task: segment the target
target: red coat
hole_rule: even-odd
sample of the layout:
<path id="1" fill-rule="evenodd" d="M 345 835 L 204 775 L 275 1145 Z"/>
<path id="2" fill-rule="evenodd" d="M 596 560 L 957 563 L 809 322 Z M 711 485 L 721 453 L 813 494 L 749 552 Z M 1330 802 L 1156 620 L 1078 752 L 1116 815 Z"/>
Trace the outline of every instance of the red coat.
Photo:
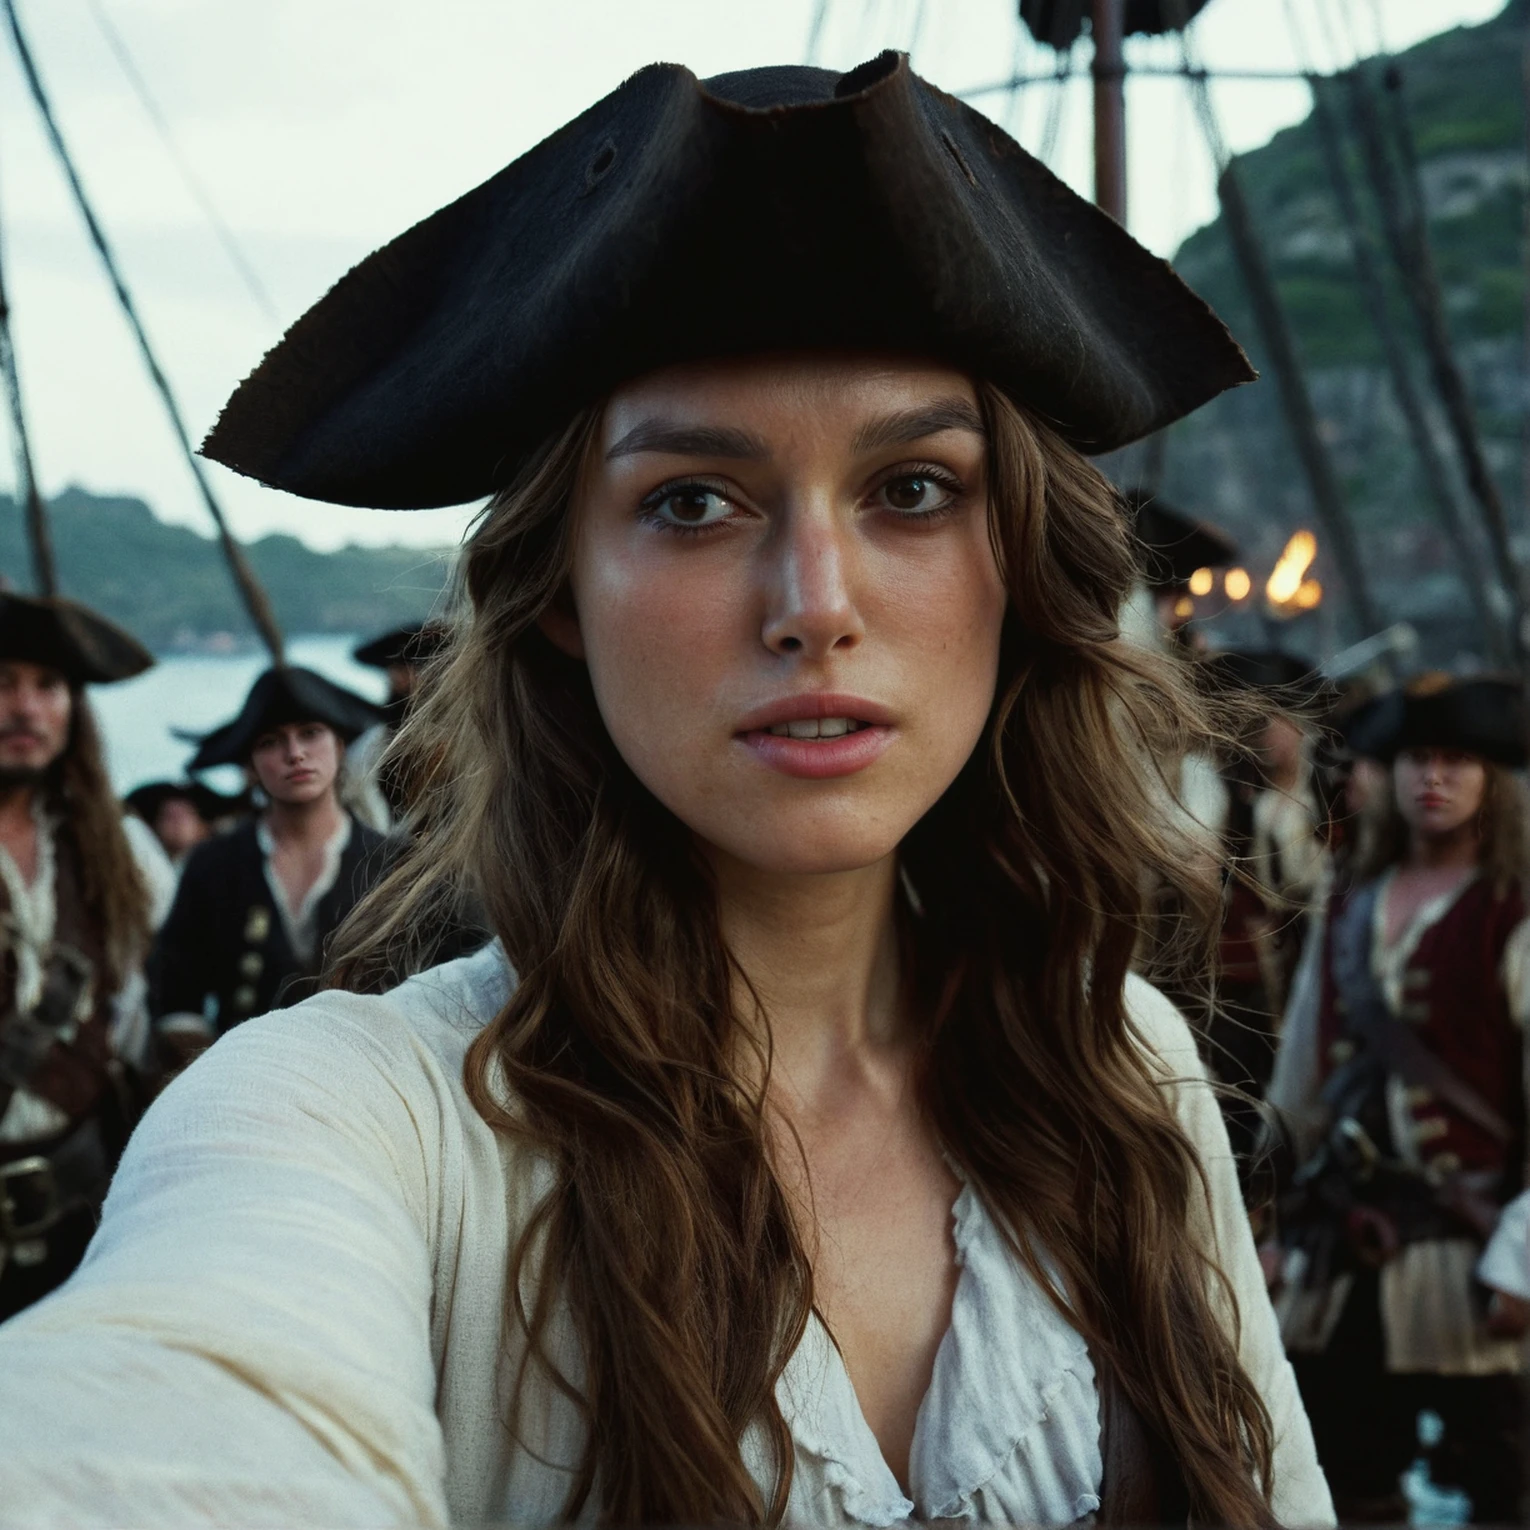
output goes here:
<path id="1" fill-rule="evenodd" d="M 1525 897 L 1517 885 L 1500 897 L 1487 878 L 1478 877 L 1461 892 L 1445 914 L 1425 930 L 1404 966 L 1401 1019 L 1413 1025 L 1428 1047 L 1524 1137 L 1523 1030 L 1511 1014 L 1503 980 L 1503 959 L 1509 936 L 1526 915 Z M 1442 1099 L 1415 1088 L 1408 1094 L 1418 1152 L 1425 1165 L 1442 1171 L 1513 1167 L 1517 1175 L 1521 1153 L 1516 1145 L 1506 1146 Z M 1352 1055 L 1353 1045 L 1345 1036 L 1344 1005 L 1334 982 L 1329 950 L 1335 919 L 1345 901 L 1335 897 L 1327 909 L 1320 1022 L 1320 1066 L 1325 1077 Z"/>

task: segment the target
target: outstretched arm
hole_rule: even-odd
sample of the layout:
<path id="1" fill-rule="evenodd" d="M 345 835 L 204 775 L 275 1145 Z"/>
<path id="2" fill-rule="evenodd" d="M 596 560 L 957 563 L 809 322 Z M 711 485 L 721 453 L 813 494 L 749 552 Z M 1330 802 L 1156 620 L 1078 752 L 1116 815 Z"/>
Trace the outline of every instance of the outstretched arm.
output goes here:
<path id="1" fill-rule="evenodd" d="M 429 1327 L 432 1293 L 421 1109 L 357 1006 L 387 1002 L 330 995 L 324 1000 L 243 1026 L 190 1068 L 153 1106 L 129 1146 L 85 1264 L 63 1290 L 0 1329 L 0 1513 L 5 1526 L 158 1524 L 437 1525 L 446 1521 L 442 1435 L 434 1411 L 435 1374 Z"/>

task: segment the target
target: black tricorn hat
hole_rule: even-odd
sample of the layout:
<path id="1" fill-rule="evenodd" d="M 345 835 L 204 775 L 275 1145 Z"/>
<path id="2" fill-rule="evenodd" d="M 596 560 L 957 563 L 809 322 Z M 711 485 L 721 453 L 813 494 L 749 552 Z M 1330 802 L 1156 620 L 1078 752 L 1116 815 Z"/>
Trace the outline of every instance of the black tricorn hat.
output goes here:
<path id="1" fill-rule="evenodd" d="M 917 77 L 903 55 L 887 52 L 847 74 L 789 65 L 699 79 L 681 65 L 653 64 L 496 175 L 363 260 L 302 318 L 235 392 L 201 449 L 209 457 L 267 484 L 308 498 L 379 508 L 420 508 L 473 501 L 506 485 L 535 445 L 622 381 L 676 361 L 793 348 L 856 348 L 940 357 L 997 385 L 1086 453 L 1114 450 L 1175 420 L 1255 374 L 1222 323 L 1176 274 L 976 111 Z"/>
<path id="2" fill-rule="evenodd" d="M 122 802 L 151 827 L 162 806 L 169 801 L 180 800 L 189 803 L 204 822 L 210 823 L 237 814 L 249 812 L 251 805 L 248 793 L 229 795 L 219 793 L 200 782 L 160 780 L 143 783 L 125 795 Z"/>
<path id="3" fill-rule="evenodd" d="M 256 680 L 238 716 L 205 736 L 187 768 L 195 772 L 221 764 L 247 764 L 259 735 L 282 724 L 315 721 L 326 724 L 347 743 L 382 719 L 381 710 L 360 696 L 307 669 L 291 666 L 268 669 Z"/>
<path id="4" fill-rule="evenodd" d="M 398 665 L 414 665 L 423 664 L 440 652 L 449 640 L 449 629 L 441 622 L 425 622 L 394 629 L 358 646 L 353 653 L 355 662 L 369 667 L 385 669 Z"/>
<path id="5" fill-rule="evenodd" d="M 1527 729 L 1523 693 L 1518 682 L 1507 678 L 1489 676 L 1458 680 L 1417 694 L 1406 691 L 1390 737 L 1381 743 L 1378 757 L 1389 761 L 1406 748 L 1439 748 L 1459 750 L 1516 770 L 1527 764 Z"/>
<path id="6" fill-rule="evenodd" d="M 1136 535 L 1143 548 L 1143 575 L 1151 588 L 1172 589 L 1187 582 L 1197 569 L 1225 567 L 1238 557 L 1237 543 L 1220 529 L 1186 515 L 1157 496 L 1133 489 L 1123 496 L 1133 512 Z"/>
<path id="7" fill-rule="evenodd" d="M 1278 649 L 1242 650 L 1228 649 L 1207 655 L 1201 662 L 1213 686 L 1239 690 L 1255 690 L 1266 694 L 1276 707 L 1286 710 L 1310 712 L 1331 705 L 1334 695 L 1332 684 L 1304 658 Z"/>
<path id="8" fill-rule="evenodd" d="M 0 594 L 0 660 L 23 661 L 49 667 L 61 673 L 71 684 L 106 683 L 127 679 L 151 668 L 155 661 L 151 653 L 121 627 L 79 603 L 59 597 L 33 597 L 7 592 Z"/>

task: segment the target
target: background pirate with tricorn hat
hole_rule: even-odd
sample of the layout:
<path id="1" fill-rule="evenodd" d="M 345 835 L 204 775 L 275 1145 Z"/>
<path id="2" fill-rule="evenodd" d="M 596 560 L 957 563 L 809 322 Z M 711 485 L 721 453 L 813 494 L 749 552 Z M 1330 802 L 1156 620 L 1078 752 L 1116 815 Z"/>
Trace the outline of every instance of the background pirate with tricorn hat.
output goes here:
<path id="1" fill-rule="evenodd" d="M 339 798 L 346 746 L 379 720 L 375 706 L 310 670 L 286 665 L 268 670 L 256 680 L 237 716 L 204 737 L 188 768 L 194 772 L 220 765 L 240 765 L 264 802 L 259 814 L 194 849 L 185 866 L 174 904 L 156 943 L 151 968 L 153 1014 L 168 1060 L 180 1061 L 245 1019 L 303 996 L 319 973 L 327 940 L 363 894 L 380 867 L 382 836 L 346 811 Z"/>
<path id="2" fill-rule="evenodd" d="M 347 802 L 354 813 L 373 828 L 386 832 L 406 813 L 410 796 L 395 766 L 385 759 L 386 751 L 414 703 L 423 671 L 449 644 L 449 629 L 443 621 L 426 621 L 395 628 L 358 645 L 352 654 L 355 662 L 384 672 L 388 688 L 380 721 L 355 740 L 347 755 Z"/>
<path id="3" fill-rule="evenodd" d="M 1345 872 L 1312 928 L 1293 987 L 1269 1097 L 1292 1135 L 1302 1167 L 1282 1205 L 1282 1325 L 1341 1513 L 1372 1520 L 1403 1515 L 1398 1477 L 1416 1454 L 1415 1418 L 1426 1407 L 1441 1416 L 1446 1430 L 1430 1461 L 1434 1480 L 1466 1489 L 1478 1523 L 1521 1522 L 1524 1337 L 1530 1323 L 1522 1275 L 1495 1289 L 1505 1255 L 1478 1263 L 1506 1205 L 1524 1187 L 1526 1118 L 1525 1027 L 1530 1018 L 1530 820 L 1521 773 L 1527 762 L 1527 721 L 1518 680 L 1431 675 L 1376 701 L 1353 730 L 1358 748 L 1385 765 L 1384 799 L 1373 804 Z M 1524 1256 L 1524 1222 L 1505 1228 Z"/>
<path id="4" fill-rule="evenodd" d="M 247 792 L 226 796 L 200 781 L 160 779 L 142 783 L 124 795 L 123 805 L 152 831 L 174 868 L 181 868 L 192 849 L 217 832 L 232 827 L 235 821 L 249 812 L 252 804 Z"/>
<path id="5" fill-rule="evenodd" d="M 61 1283 L 82 1256 L 116 1159 L 138 1110 L 148 1049 L 142 970 L 154 915 L 151 888 L 169 877 L 168 867 L 146 830 L 131 840 L 105 769 L 97 727 L 84 686 L 124 680 L 151 667 L 152 657 L 129 634 L 87 608 L 66 599 L 0 594 L 0 1029 L 0 1318 L 9 1315 Z"/>

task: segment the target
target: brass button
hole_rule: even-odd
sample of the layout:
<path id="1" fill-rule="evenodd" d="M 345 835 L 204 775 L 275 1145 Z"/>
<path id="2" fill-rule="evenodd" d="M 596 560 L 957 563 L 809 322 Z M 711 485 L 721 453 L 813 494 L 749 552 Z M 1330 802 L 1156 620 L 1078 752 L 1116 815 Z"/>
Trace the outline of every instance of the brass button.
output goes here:
<path id="1" fill-rule="evenodd" d="M 239 968 L 241 975 L 252 981 L 258 978 L 263 971 L 264 963 L 262 955 L 258 952 L 251 951 L 244 954 L 240 959 Z"/>
<path id="2" fill-rule="evenodd" d="M 262 943 L 267 939 L 271 928 L 271 909 L 257 904 L 249 909 L 244 934 L 245 941 L 249 943 Z"/>
<path id="3" fill-rule="evenodd" d="M 1330 1061 L 1336 1065 L 1342 1065 L 1354 1057 L 1355 1049 L 1353 1042 L 1340 1038 L 1332 1043 L 1329 1050 Z"/>
<path id="4" fill-rule="evenodd" d="M 257 1001 L 257 991 L 252 985 L 242 985 L 233 992 L 232 999 L 233 1003 L 237 1008 L 248 1011 L 253 1009 Z"/>

